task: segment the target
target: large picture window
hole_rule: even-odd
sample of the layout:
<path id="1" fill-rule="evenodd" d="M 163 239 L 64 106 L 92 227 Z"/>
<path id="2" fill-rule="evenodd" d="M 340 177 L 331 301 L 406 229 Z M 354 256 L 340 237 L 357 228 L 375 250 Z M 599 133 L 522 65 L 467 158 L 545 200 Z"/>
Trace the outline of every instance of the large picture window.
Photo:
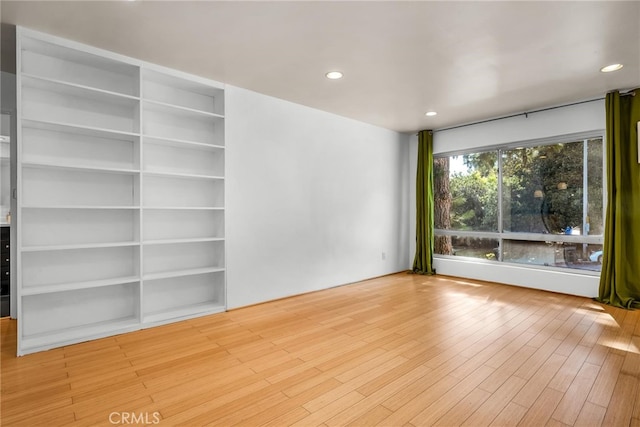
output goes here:
<path id="1" fill-rule="evenodd" d="M 468 257 L 493 261 L 576 269 L 599 272 L 602 258 L 603 226 L 603 145 L 601 136 L 587 138 L 530 143 L 519 146 L 506 146 L 486 151 L 458 153 L 454 155 L 437 155 L 434 159 L 435 251 L 436 255 Z"/>

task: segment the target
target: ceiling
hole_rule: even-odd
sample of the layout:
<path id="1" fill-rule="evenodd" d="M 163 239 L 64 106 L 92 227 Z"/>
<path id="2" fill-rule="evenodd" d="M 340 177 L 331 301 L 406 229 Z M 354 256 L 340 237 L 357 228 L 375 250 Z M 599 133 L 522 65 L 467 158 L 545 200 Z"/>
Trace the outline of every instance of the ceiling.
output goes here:
<path id="1" fill-rule="evenodd" d="M 400 132 L 435 129 L 558 105 L 602 97 L 608 90 L 640 87 L 640 1 L 565 2 L 483 2 L 357 1 L 353 2 L 191 1 L 1 1 L 2 22 L 20 25 L 237 86 Z M 604 75 L 598 69 L 611 63 L 624 63 L 624 69 Z M 344 79 L 332 82 L 323 76 L 330 70 L 344 71 Z M 429 109 L 439 112 L 436 117 L 424 117 Z"/>

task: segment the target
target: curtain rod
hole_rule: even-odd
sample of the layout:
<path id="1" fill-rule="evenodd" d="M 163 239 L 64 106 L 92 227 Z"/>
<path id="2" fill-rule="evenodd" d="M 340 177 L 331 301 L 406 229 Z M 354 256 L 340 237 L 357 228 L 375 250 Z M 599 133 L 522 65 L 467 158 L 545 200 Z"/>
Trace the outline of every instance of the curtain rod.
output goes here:
<path id="1" fill-rule="evenodd" d="M 431 132 L 438 132 L 450 130 L 469 126 L 491 122 L 515 117 L 522 116 L 528 117 L 529 113 L 530 114 L 547 111 L 591 102 L 600 101 L 605 99 L 605 97 L 601 97 L 593 99 L 582 101 L 551 107 L 524 112 L 490 119 L 488 119 L 470 123 L 453 126 L 446 128 L 436 129 Z M 636 89 L 632 89 L 624 92 L 620 92 L 620 96 L 636 96 Z"/>
<path id="2" fill-rule="evenodd" d="M 602 97 L 593 99 L 567 104 L 524 112 L 490 119 L 483 120 L 475 122 L 459 125 L 454 126 L 445 128 L 432 130 L 434 132 L 438 132 L 450 130 L 480 124 L 516 117 L 523 116 L 528 117 L 529 114 L 531 114 L 562 108 L 592 102 L 603 100 L 606 98 Z"/>

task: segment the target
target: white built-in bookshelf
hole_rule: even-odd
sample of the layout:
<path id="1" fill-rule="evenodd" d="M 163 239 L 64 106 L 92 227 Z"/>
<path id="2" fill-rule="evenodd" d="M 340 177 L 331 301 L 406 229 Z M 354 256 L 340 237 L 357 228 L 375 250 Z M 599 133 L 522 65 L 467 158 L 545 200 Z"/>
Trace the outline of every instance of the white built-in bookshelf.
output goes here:
<path id="1" fill-rule="evenodd" d="M 18 355 L 38 351 L 225 310 L 225 199 L 224 88 L 219 83 L 18 27 L 18 210 L 17 215 Z"/>

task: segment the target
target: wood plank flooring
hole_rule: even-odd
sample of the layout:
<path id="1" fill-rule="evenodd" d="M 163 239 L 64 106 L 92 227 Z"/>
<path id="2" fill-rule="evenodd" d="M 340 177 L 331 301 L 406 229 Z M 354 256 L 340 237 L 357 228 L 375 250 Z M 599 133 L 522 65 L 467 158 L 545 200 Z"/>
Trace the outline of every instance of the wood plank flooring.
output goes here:
<path id="1" fill-rule="evenodd" d="M 15 358 L 16 321 L 2 319 L 1 418 L 2 426 L 77 426 L 143 424 L 201 426 L 428 426 L 640 426 L 640 311 L 628 311 L 602 305 L 589 299 L 482 282 L 438 276 L 430 277 L 402 273 L 169 325 Z"/>

